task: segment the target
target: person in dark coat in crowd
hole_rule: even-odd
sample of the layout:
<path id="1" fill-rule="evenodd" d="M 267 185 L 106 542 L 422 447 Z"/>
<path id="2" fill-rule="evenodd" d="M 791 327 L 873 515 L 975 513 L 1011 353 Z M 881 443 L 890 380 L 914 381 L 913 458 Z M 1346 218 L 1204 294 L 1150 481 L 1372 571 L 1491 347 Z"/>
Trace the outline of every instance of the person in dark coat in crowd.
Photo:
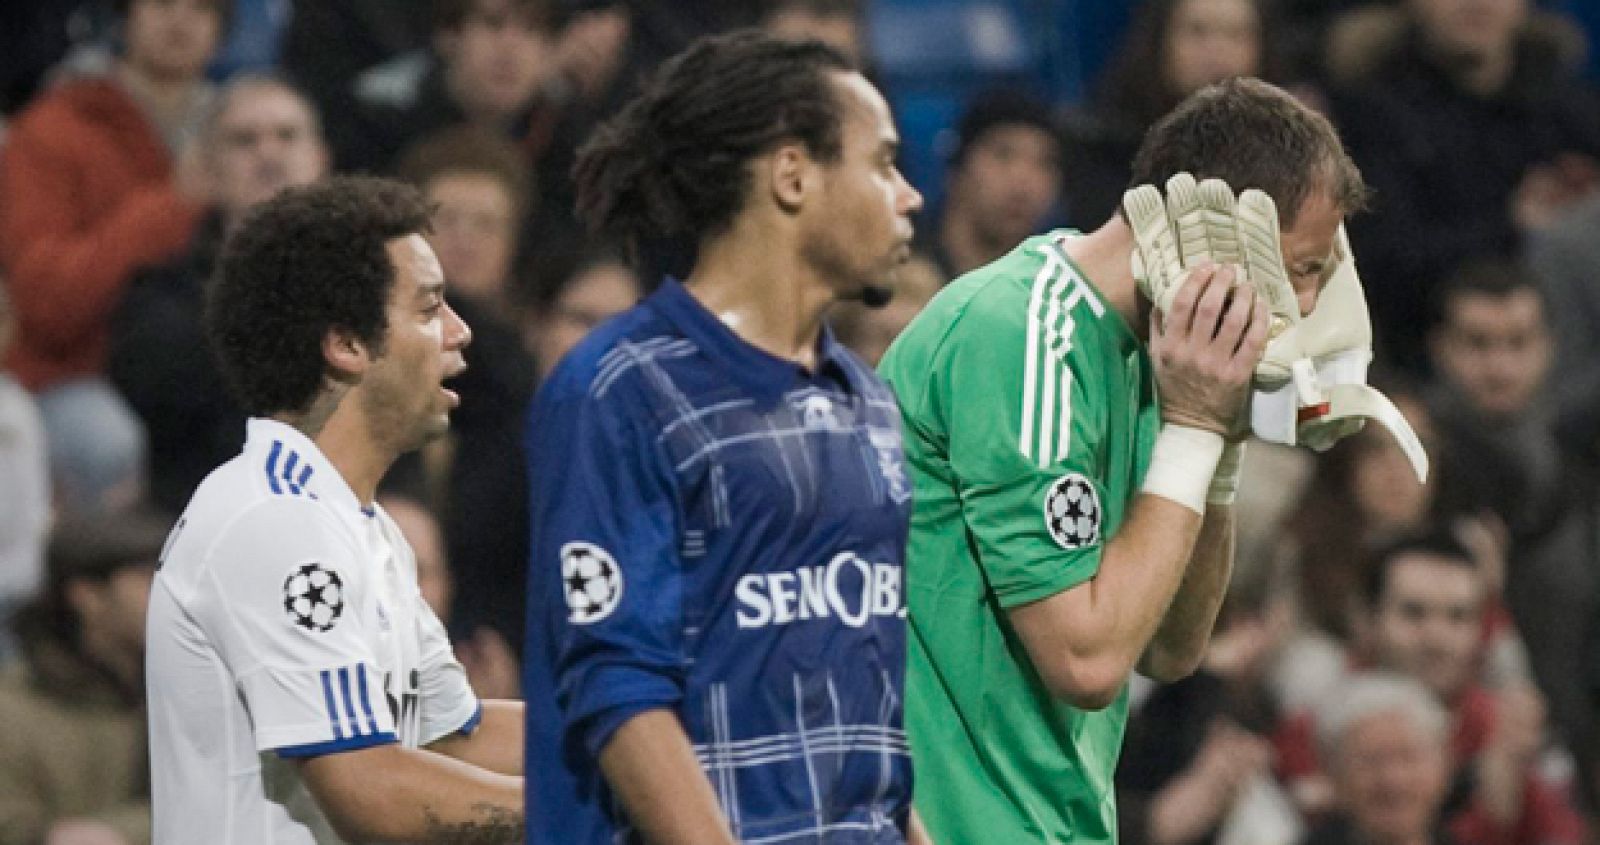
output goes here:
<path id="1" fill-rule="evenodd" d="M 1526 234 L 1549 225 L 1565 210 L 1600 185 L 1600 99 L 1577 79 L 1573 60 L 1575 32 L 1556 19 L 1533 12 L 1531 0 L 1410 0 L 1401 7 L 1357 11 L 1336 27 L 1330 39 L 1330 99 L 1335 120 L 1374 192 L 1372 213 L 1351 220 L 1350 235 L 1367 284 L 1379 355 L 1394 365 L 1422 374 L 1427 364 L 1422 331 L 1434 293 L 1464 257 L 1512 254 Z"/>
<path id="2" fill-rule="evenodd" d="M 285 82 L 265 77 L 247 76 L 236 79 L 222 92 L 201 134 L 204 164 L 216 187 L 215 198 L 184 255 L 169 263 L 147 268 L 135 276 L 112 319 L 108 376 L 143 423 L 148 434 L 150 499 L 159 507 L 176 515 L 205 476 L 239 451 L 245 439 L 245 415 L 224 388 L 205 339 L 202 322 L 205 297 L 223 239 L 255 205 L 288 186 L 308 184 L 327 175 L 328 159 L 314 106 Z"/>

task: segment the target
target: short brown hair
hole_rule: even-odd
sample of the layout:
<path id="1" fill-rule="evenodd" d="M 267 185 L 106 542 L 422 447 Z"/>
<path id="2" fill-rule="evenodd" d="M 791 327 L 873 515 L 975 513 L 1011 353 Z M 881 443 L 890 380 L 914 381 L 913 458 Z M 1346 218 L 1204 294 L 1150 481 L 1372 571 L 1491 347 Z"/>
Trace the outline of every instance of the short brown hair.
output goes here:
<path id="1" fill-rule="evenodd" d="M 783 13 L 799 13 L 821 18 L 847 17 L 858 20 L 862 13 L 862 0 L 773 0 L 768 8 L 764 17 L 769 20 Z"/>
<path id="2" fill-rule="evenodd" d="M 220 52 L 229 35 L 235 12 L 235 0 L 211 0 L 210 4 L 219 17 L 220 21 L 218 40 L 216 51 Z M 125 20 L 130 13 L 132 7 L 137 0 L 114 0 L 113 11 L 117 17 Z"/>
<path id="3" fill-rule="evenodd" d="M 528 163 L 514 144 L 499 135 L 477 127 L 459 126 L 441 130 L 418 141 L 403 154 L 398 169 L 400 177 L 425 192 L 432 181 L 444 176 L 468 174 L 489 176 L 501 184 L 512 199 L 516 216 L 520 219 L 526 216 L 534 199 L 535 193 Z"/>
<path id="4" fill-rule="evenodd" d="M 503 0 L 513 13 L 523 18 L 532 28 L 548 33 L 556 33 L 561 27 L 563 19 L 558 0 Z M 484 0 L 435 0 L 433 24 L 435 32 L 453 32 L 461 30 L 470 19 L 480 13 L 480 8 Z"/>
<path id="5" fill-rule="evenodd" d="M 1542 307 L 1546 305 L 1543 290 L 1529 268 L 1515 256 L 1487 254 L 1464 258 L 1433 292 L 1430 316 L 1434 327 L 1446 327 L 1454 315 L 1453 309 L 1460 300 L 1472 296 L 1503 300 L 1515 294 L 1526 291 L 1538 298 Z"/>
<path id="6" fill-rule="evenodd" d="M 1283 228 L 1291 228 L 1301 204 L 1314 190 L 1327 191 L 1341 210 L 1350 214 L 1366 208 L 1368 188 L 1329 121 L 1276 86 L 1253 78 L 1238 78 L 1205 87 L 1186 99 L 1147 131 L 1134 162 L 1131 185 L 1153 184 L 1161 187 L 1174 174 L 1188 171 L 1198 179 L 1219 178 L 1238 191 L 1253 188 L 1262 190 L 1276 202 Z"/>

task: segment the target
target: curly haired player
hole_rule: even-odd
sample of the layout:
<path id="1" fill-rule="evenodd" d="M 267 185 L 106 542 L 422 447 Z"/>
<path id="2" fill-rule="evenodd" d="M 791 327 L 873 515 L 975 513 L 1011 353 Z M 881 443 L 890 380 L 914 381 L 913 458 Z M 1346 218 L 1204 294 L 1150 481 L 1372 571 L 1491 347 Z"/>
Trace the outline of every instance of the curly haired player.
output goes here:
<path id="1" fill-rule="evenodd" d="M 253 210 L 227 243 L 206 317 L 223 373 L 251 417 L 243 452 L 213 472 L 198 488 L 166 545 L 150 596 L 147 654 L 155 842 L 322 843 L 348 841 L 523 842 L 522 709 L 519 703 L 477 700 L 438 620 L 420 596 L 414 554 L 389 516 L 373 502 L 379 482 L 397 456 L 445 433 L 456 398 L 441 383 L 459 372 L 471 332 L 444 301 L 442 272 L 425 239 L 429 212 L 417 191 L 397 183 L 369 178 L 340 178 L 282 193 Z"/>

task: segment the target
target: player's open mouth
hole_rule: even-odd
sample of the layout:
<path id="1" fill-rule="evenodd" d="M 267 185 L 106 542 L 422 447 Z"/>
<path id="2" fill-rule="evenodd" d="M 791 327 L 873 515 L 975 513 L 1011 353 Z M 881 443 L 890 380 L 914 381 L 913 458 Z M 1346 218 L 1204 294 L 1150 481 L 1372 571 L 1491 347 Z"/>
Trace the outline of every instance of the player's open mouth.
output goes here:
<path id="1" fill-rule="evenodd" d="M 460 402 L 460 396 L 453 390 L 444 386 L 443 382 L 449 381 L 461 375 L 468 368 L 464 362 L 460 362 L 459 365 L 444 375 L 439 386 L 440 392 L 445 396 L 446 400 L 451 408 L 459 407 Z"/>

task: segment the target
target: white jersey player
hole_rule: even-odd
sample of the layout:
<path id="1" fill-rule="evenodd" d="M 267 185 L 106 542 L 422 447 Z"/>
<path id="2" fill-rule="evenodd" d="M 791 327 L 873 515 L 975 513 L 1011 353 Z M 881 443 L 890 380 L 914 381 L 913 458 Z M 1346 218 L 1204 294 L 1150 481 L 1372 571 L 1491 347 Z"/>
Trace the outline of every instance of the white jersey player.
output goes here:
<path id="1" fill-rule="evenodd" d="M 166 547 L 150 600 L 148 657 L 154 793 L 179 799 L 193 810 L 157 815 L 156 842 L 227 842 L 229 831 L 256 830 L 266 835 L 248 841 L 282 843 L 325 841 L 328 826 L 303 789 L 289 760 L 395 742 L 408 747 L 425 746 L 453 732 L 471 733 L 482 712 L 441 624 L 419 594 L 414 556 L 390 518 L 376 504 L 365 508 L 309 438 L 279 421 L 252 419 L 244 452 L 208 477 L 196 493 Z"/>
<path id="2" fill-rule="evenodd" d="M 522 843 L 522 704 L 477 699 L 439 621 L 419 593 L 415 557 L 395 524 L 374 502 L 379 482 L 397 456 L 444 433 L 457 398 L 440 383 L 460 371 L 471 332 L 443 300 L 443 275 L 425 238 L 429 210 L 415 190 L 383 179 L 341 178 L 283 193 L 259 207 L 229 239 L 206 315 L 220 368 L 251 418 L 243 451 L 201 483 L 165 546 L 148 612 L 147 665 L 154 841 L 179 845 L 291 845 L 353 841 Z"/>

